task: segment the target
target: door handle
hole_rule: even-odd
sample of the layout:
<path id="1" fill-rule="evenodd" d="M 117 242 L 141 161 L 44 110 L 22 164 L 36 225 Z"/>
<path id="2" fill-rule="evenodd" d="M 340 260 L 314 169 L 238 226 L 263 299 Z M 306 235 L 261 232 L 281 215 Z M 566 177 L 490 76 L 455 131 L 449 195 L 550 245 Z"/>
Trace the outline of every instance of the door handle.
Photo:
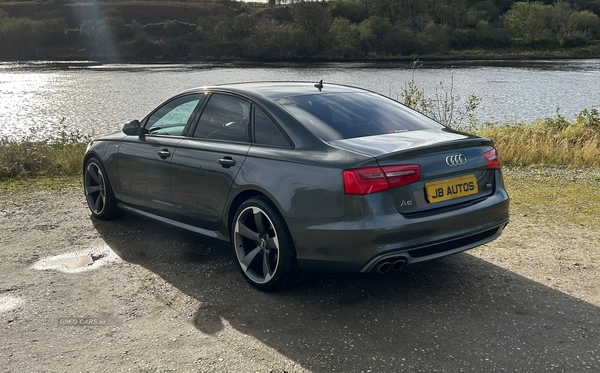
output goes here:
<path id="1" fill-rule="evenodd" d="M 226 156 L 220 159 L 219 159 L 218 163 L 222 165 L 222 167 L 227 168 L 228 168 L 235 165 L 236 163 L 235 159 L 234 161 L 230 156 Z"/>
<path id="2" fill-rule="evenodd" d="M 161 159 L 165 159 L 171 156 L 171 154 L 169 150 L 167 149 L 163 149 L 159 151 L 158 150 L 158 154 Z"/>

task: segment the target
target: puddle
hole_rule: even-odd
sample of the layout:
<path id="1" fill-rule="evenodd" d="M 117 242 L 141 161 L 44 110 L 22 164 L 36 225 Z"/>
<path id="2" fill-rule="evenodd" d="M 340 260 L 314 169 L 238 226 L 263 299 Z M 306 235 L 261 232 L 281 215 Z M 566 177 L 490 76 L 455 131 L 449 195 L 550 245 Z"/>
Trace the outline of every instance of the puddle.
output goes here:
<path id="1" fill-rule="evenodd" d="M 19 298 L 11 296 L 0 296 L 0 313 L 6 312 L 17 308 L 22 304 L 22 300 Z"/>
<path id="2" fill-rule="evenodd" d="M 119 261 L 119 257 L 111 250 L 107 248 L 103 250 L 93 250 L 93 249 L 81 251 L 62 254 L 40 260 L 34 264 L 32 268 L 39 270 L 54 270 L 66 273 L 78 273 L 96 269 L 103 265 L 113 262 Z"/>
<path id="3" fill-rule="evenodd" d="M 80 268 L 88 265 L 93 264 L 93 259 L 89 254 L 84 256 L 75 257 L 71 257 L 60 259 L 48 260 L 46 264 L 49 267 L 64 266 L 68 268 Z"/>

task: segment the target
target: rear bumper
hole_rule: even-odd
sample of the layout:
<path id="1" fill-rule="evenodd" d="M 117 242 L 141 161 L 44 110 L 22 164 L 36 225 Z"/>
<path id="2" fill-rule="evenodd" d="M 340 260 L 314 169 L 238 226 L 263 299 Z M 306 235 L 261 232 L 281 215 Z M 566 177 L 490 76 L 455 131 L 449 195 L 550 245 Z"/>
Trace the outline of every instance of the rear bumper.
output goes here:
<path id="1" fill-rule="evenodd" d="M 494 240 L 499 237 L 508 222 L 508 221 L 496 227 L 471 235 L 456 238 L 446 241 L 410 250 L 398 252 L 393 252 L 381 255 L 374 258 L 363 267 L 360 272 L 369 272 L 375 270 L 380 263 L 388 262 L 392 263 L 397 260 L 402 260 L 406 265 L 430 260 L 458 253 L 485 244 Z"/>
<path id="2" fill-rule="evenodd" d="M 287 219 L 296 247 L 299 265 L 306 270 L 314 270 L 364 272 L 373 271 L 379 262 L 395 258 L 403 259 L 408 264 L 421 262 L 453 254 L 482 245 L 497 238 L 509 221 L 509 198 L 504 188 L 498 186 L 493 194 L 483 199 L 450 209 L 406 216 L 397 212 L 388 193 L 380 193 L 348 199 L 346 217 L 332 221 L 297 219 Z"/>

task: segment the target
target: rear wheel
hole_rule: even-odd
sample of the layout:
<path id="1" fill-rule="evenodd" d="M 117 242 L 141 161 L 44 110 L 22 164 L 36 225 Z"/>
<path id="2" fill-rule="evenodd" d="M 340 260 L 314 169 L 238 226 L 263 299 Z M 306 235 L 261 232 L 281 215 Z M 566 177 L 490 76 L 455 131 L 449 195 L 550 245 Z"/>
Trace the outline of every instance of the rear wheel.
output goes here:
<path id="1" fill-rule="evenodd" d="M 88 206 L 93 216 L 103 220 L 111 219 L 117 216 L 119 212 L 113 192 L 109 181 L 103 166 L 97 158 L 93 157 L 86 162 L 84 173 L 84 190 Z"/>
<path id="2" fill-rule="evenodd" d="M 242 274 L 251 285 L 262 291 L 277 291 L 288 285 L 292 285 L 299 279 L 300 271 L 297 264 L 296 254 L 293 242 L 283 219 L 275 208 L 271 204 L 269 200 L 263 197 L 257 197 L 248 200 L 241 205 L 236 213 L 233 221 L 232 240 L 233 247 L 236 255 L 238 266 Z"/>

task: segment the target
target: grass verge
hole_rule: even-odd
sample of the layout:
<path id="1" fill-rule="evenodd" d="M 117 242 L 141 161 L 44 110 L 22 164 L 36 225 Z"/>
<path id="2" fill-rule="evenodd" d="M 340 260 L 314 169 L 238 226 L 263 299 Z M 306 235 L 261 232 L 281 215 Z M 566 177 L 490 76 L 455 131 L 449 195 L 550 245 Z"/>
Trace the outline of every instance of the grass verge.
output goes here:
<path id="1" fill-rule="evenodd" d="M 14 141 L 2 140 L 0 143 L 0 180 L 28 177 L 56 177 L 76 175 L 81 173 L 83 156 L 86 148 L 86 143 L 72 141 L 68 142 L 54 141 Z"/>
<path id="2" fill-rule="evenodd" d="M 79 187 L 83 188 L 82 177 L 80 174 L 74 175 L 55 177 L 23 177 L 0 180 L 0 194 L 7 195 L 16 195 L 33 192 L 42 191 L 59 191 L 65 188 L 75 187 Z"/>
<path id="3" fill-rule="evenodd" d="M 511 198 L 511 216 L 528 216 L 532 221 L 559 223 L 569 223 L 597 231 L 600 227 L 600 168 L 535 167 L 504 167 L 504 173 L 505 185 Z"/>

